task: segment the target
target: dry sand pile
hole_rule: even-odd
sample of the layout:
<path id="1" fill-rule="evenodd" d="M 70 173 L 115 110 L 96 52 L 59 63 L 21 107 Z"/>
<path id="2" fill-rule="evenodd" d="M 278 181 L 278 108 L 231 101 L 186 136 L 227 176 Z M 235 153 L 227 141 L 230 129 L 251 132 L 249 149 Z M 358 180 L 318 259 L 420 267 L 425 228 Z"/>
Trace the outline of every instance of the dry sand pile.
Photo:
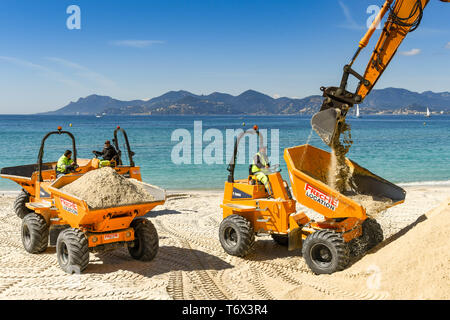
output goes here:
<path id="1" fill-rule="evenodd" d="M 450 198 L 437 208 L 420 217 L 415 224 L 400 237 L 393 239 L 375 252 L 369 254 L 349 269 L 344 271 L 342 275 L 338 273 L 327 278 L 345 278 L 352 274 L 365 274 L 365 277 L 356 281 L 352 280 L 347 283 L 341 280 L 333 284 L 340 286 L 344 290 L 356 290 L 372 286 L 372 289 L 382 290 L 389 293 L 389 298 L 396 299 L 450 299 L 450 253 L 449 246 L 450 220 Z"/>
<path id="2" fill-rule="evenodd" d="M 81 199 L 85 200 L 88 205 L 91 209 L 97 209 L 149 202 L 154 201 L 154 197 L 136 180 L 132 179 L 128 179 L 120 175 L 112 167 L 104 167 L 87 173 L 80 178 L 60 189 L 64 192 L 73 195 Z"/>

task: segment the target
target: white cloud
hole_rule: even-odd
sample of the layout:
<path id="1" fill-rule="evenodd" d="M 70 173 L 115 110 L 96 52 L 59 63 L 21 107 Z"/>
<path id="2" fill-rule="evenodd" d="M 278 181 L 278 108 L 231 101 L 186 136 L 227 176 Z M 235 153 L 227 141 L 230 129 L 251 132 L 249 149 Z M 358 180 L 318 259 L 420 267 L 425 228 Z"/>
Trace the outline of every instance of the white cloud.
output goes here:
<path id="1" fill-rule="evenodd" d="M 410 49 L 412 50 L 400 52 L 401 55 L 408 56 L 413 56 L 417 55 L 421 53 L 421 50 L 419 49 Z"/>
<path id="2" fill-rule="evenodd" d="M 142 48 L 151 46 L 155 44 L 164 44 L 165 42 L 166 41 L 156 40 L 117 40 L 115 41 L 110 41 L 110 44 L 116 46 L 129 47 L 138 48 Z"/>
<path id="3" fill-rule="evenodd" d="M 446 49 L 450 49 L 450 42 L 448 42 L 445 47 Z"/>
<path id="4" fill-rule="evenodd" d="M 48 57 L 47 60 L 55 62 L 65 67 L 75 70 L 75 75 L 80 77 L 91 81 L 100 86 L 105 87 L 113 87 L 117 85 L 114 82 L 105 76 L 99 73 L 93 71 L 86 67 L 76 63 L 61 58 L 53 57 Z"/>
<path id="5" fill-rule="evenodd" d="M 355 21 L 352 16 L 349 8 L 341 1 L 339 1 L 339 6 L 340 4 L 343 13 L 346 19 L 346 20 L 345 24 L 341 25 L 340 26 L 340 27 L 348 29 L 359 30 L 364 29 L 364 26 L 358 25 Z"/>
<path id="6" fill-rule="evenodd" d="M 46 72 L 50 70 L 49 69 L 40 65 L 21 59 L 13 57 L 4 56 L 0 56 L 0 60 L 1 60 L 14 64 L 24 67 Z"/>
<path id="7" fill-rule="evenodd" d="M 35 74 L 46 77 L 50 79 L 64 84 L 74 88 L 86 90 L 87 89 L 109 89 L 117 87 L 116 83 L 100 73 L 95 72 L 84 66 L 61 58 L 53 57 L 44 58 L 48 61 L 57 63 L 51 66 L 46 66 L 22 59 L 14 57 L 4 56 L 0 56 L 0 62 L 3 61 L 30 70 Z"/>
<path id="8" fill-rule="evenodd" d="M 0 60 L 22 67 L 36 71 L 40 73 L 41 75 L 49 77 L 57 81 L 73 87 L 80 87 L 81 84 L 67 77 L 61 73 L 53 70 L 47 67 L 25 60 L 19 58 L 4 56 L 0 56 Z"/>

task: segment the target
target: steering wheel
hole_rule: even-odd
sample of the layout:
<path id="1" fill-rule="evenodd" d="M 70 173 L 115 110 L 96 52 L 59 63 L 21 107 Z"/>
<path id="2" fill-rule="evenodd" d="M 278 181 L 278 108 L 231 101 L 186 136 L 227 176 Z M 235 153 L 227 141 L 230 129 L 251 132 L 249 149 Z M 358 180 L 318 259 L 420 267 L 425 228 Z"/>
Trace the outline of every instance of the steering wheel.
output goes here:
<path id="1" fill-rule="evenodd" d="M 275 164 L 277 165 L 270 166 L 269 168 L 263 168 L 262 170 L 265 174 L 269 174 L 279 172 L 281 172 L 281 168 L 279 168 L 279 164 Z"/>
<path id="2" fill-rule="evenodd" d="M 80 166 L 76 164 L 72 166 L 71 166 L 69 170 L 67 171 L 70 173 L 77 173 L 81 172 L 81 170 L 77 170 L 79 167 Z"/>

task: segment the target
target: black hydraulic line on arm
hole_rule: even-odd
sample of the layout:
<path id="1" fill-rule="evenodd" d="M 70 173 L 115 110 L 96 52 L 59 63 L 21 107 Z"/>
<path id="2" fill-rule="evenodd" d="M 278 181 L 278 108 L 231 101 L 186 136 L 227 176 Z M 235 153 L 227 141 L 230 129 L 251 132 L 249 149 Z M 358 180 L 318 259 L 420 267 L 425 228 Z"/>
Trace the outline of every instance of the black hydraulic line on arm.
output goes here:
<path id="1" fill-rule="evenodd" d="M 391 61 L 400 45 L 407 34 L 416 30 L 422 21 L 423 11 L 429 0 L 387 0 L 379 12 L 366 33 L 360 41 L 358 47 L 351 60 L 348 64 L 344 66 L 341 81 L 338 87 L 332 86 L 319 88 L 323 93 L 324 98 L 319 111 L 311 118 L 311 125 L 325 143 L 330 146 L 339 138 L 340 130 L 344 124 L 347 113 L 355 104 L 361 104 L 373 88 Z M 388 16 L 378 41 L 365 70 L 364 74 L 360 74 L 353 69 L 354 63 L 362 51 L 368 44 L 378 26 L 381 22 L 383 17 L 388 14 Z M 347 89 L 348 81 L 350 76 L 355 77 L 358 81 L 356 91 L 352 92 Z M 444 0 L 444 2 L 450 2 L 450 0 Z"/>
<path id="2" fill-rule="evenodd" d="M 67 131 L 62 131 L 62 127 L 58 127 L 57 131 L 53 131 L 46 134 L 42 140 L 38 156 L 38 170 L 39 174 L 38 178 L 41 183 L 43 181 L 42 174 L 42 163 L 44 154 L 44 150 L 45 142 L 50 136 L 55 134 L 59 135 L 66 134 L 70 137 L 72 141 L 73 155 L 74 164 L 76 165 L 77 163 L 77 154 L 75 136 L 74 138 L 73 134 Z"/>
<path id="3" fill-rule="evenodd" d="M 401 8 L 401 2 L 391 0 L 386 2 L 378 15 L 365 35 L 361 40 L 358 47 L 349 64 L 345 65 L 343 69 L 343 75 L 339 87 L 320 87 L 324 94 L 325 100 L 320 110 L 321 111 L 331 108 L 338 108 L 342 110 L 342 115 L 345 116 L 348 110 L 355 104 L 362 103 L 374 84 L 366 79 L 352 68 L 354 63 L 362 50 L 366 47 L 376 28 L 378 23 L 380 23 L 385 13 L 389 12 L 389 16 L 386 25 L 390 22 L 394 25 L 405 27 L 410 27 L 408 33 L 415 31 L 419 26 L 422 20 L 424 7 L 423 8 L 421 0 L 416 1 L 408 17 L 399 17 L 395 9 Z M 354 76 L 359 82 L 356 90 L 354 93 L 347 91 L 347 83 L 350 75 Z M 361 86 L 369 87 L 369 91 L 362 98 L 358 93 Z M 410 19 L 417 15 L 417 17 L 413 22 L 407 23 Z M 389 33 L 385 25 L 384 32 Z"/>

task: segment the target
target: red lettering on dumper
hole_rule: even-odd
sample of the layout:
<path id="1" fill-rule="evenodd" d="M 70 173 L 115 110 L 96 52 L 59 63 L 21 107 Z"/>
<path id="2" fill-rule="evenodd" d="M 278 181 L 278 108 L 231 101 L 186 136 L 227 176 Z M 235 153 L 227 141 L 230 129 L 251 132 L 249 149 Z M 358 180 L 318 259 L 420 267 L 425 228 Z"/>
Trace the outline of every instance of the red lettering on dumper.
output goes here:
<path id="1" fill-rule="evenodd" d="M 336 199 L 326 194 L 315 188 L 307 183 L 306 182 L 305 189 L 305 193 L 308 197 L 329 209 L 333 211 L 337 208 L 339 204 L 339 200 Z"/>
<path id="2" fill-rule="evenodd" d="M 78 209 L 76 204 L 72 202 L 62 198 L 60 198 L 61 203 L 62 207 L 64 210 L 69 212 L 75 215 L 78 215 Z"/>

